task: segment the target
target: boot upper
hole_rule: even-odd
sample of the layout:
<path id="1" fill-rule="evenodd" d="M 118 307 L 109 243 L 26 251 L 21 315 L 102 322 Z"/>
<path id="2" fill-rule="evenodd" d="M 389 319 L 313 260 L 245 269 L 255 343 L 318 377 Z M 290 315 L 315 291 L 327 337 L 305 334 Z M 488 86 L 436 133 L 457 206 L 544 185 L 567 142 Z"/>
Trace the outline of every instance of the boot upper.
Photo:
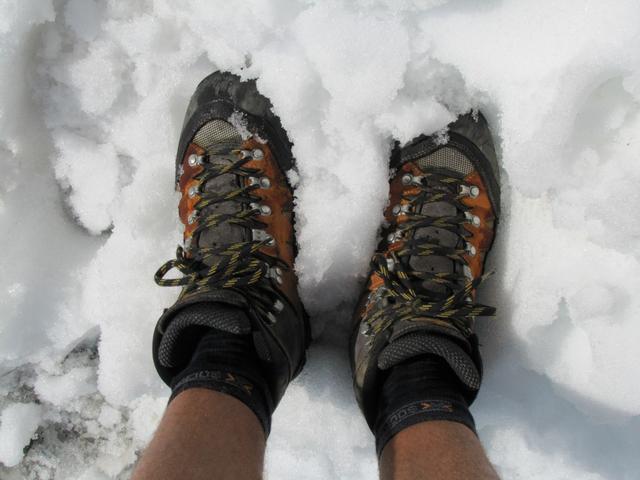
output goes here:
<path id="1" fill-rule="evenodd" d="M 308 321 L 298 294 L 294 264 L 296 252 L 293 209 L 293 194 L 285 173 L 293 164 L 289 142 L 278 118 L 272 113 L 270 103 L 256 91 L 255 82 L 242 82 L 237 76 L 218 72 L 208 77 L 198 87 L 188 108 L 176 162 L 176 189 L 180 192 L 179 217 L 184 226 L 183 244 L 177 248 L 176 258 L 165 263 L 155 275 L 158 285 L 183 287 L 178 300 L 159 320 L 154 335 L 154 361 L 161 376 L 168 384 L 183 365 L 172 353 L 178 351 L 182 333 L 193 324 L 202 326 L 202 318 L 172 321 L 184 307 L 195 303 L 210 302 L 225 306 L 208 320 L 211 327 L 232 333 L 253 334 L 256 350 L 264 362 L 270 387 L 276 404 L 288 383 L 302 368 L 309 339 Z M 229 306 L 241 309 L 244 315 L 220 314 Z M 181 278 L 165 278 L 174 268 L 183 274 Z"/>
<path id="2" fill-rule="evenodd" d="M 495 151 L 486 122 L 482 116 L 469 114 L 450 125 L 446 135 L 421 136 L 400 149 L 398 145 L 392 154 L 389 204 L 386 209 L 381 241 L 373 258 L 366 288 L 356 310 L 351 341 L 351 355 L 356 395 L 367 419 L 374 408 L 375 391 L 380 373 L 405 360 L 427 353 L 443 356 L 467 388 L 469 401 L 473 399 L 481 382 L 481 365 L 473 324 L 476 316 L 493 315 L 494 309 L 476 302 L 476 288 L 483 279 L 485 260 L 493 242 L 499 211 L 498 172 Z"/>

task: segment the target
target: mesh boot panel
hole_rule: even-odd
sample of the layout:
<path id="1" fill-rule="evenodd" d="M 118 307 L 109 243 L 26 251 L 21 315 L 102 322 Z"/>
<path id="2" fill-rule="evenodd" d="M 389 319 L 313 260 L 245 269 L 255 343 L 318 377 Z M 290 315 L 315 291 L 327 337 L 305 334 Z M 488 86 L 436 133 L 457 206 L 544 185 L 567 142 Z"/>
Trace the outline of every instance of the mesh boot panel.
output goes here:
<path id="1" fill-rule="evenodd" d="M 402 162 L 408 162 L 415 161 L 418 166 L 424 170 L 431 168 L 447 168 L 464 176 L 469 175 L 473 170 L 473 163 L 461 152 L 455 148 L 447 147 L 440 148 L 434 152 L 429 153 L 430 144 L 427 142 L 423 142 L 423 149 L 414 150 L 409 153 L 403 153 L 402 158 Z"/>
<path id="2" fill-rule="evenodd" d="M 225 152 L 231 149 L 236 148 L 241 144 L 242 140 L 240 135 L 233 125 L 223 120 L 216 119 L 209 122 L 200 129 L 194 137 L 193 142 L 206 150 L 211 155 Z"/>
<path id="3" fill-rule="evenodd" d="M 473 171 L 473 167 L 472 163 L 465 155 L 455 148 L 447 147 L 443 147 L 430 154 L 425 156 L 422 152 L 414 152 L 409 156 L 403 157 L 403 161 L 419 159 L 415 162 L 421 169 L 426 170 L 430 168 L 446 168 L 465 176 L 469 174 Z"/>
<path id="4" fill-rule="evenodd" d="M 164 333 L 158 351 L 158 360 L 164 367 L 171 368 L 180 362 L 176 358 L 176 351 L 180 346 L 180 340 L 186 329 L 196 326 L 212 328 L 230 333 L 241 335 L 251 333 L 249 320 L 242 310 L 222 304 L 206 303 L 197 303 L 186 307 L 177 314 Z"/>
<path id="5" fill-rule="evenodd" d="M 471 390 L 479 389 L 481 380 L 479 372 L 467 353 L 456 343 L 443 336 L 422 332 L 412 332 L 391 343 L 383 350 L 378 358 L 378 368 L 386 370 L 408 359 L 427 354 L 433 354 L 443 358 L 456 374 L 461 381 Z"/>

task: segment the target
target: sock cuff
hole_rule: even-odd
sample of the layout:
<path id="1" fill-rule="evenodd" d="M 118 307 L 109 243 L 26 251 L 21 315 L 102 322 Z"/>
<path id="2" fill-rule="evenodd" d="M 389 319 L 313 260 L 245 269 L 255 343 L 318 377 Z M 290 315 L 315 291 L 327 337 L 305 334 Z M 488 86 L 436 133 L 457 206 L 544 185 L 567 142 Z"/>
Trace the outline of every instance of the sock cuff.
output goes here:
<path id="1" fill-rule="evenodd" d="M 391 438 L 403 430 L 418 423 L 429 421 L 450 421 L 464 424 L 475 432 L 475 424 L 469 409 L 469 403 L 465 395 L 465 387 L 445 360 L 437 355 L 424 355 L 395 366 L 388 370 L 381 382 L 375 417 L 369 422 L 376 439 L 376 448 L 379 456 Z"/>
<path id="2" fill-rule="evenodd" d="M 240 372 L 236 369 L 220 366 L 207 366 L 207 368 L 188 368 L 179 374 L 172 382 L 172 392 L 169 403 L 175 399 L 180 393 L 193 388 L 203 388 L 232 396 L 243 403 L 252 410 L 260 422 L 266 437 L 269 437 L 273 407 L 268 395 L 265 394 L 267 386 L 263 382 L 252 378 L 244 372 Z"/>
<path id="3" fill-rule="evenodd" d="M 378 418 L 378 421 L 374 427 L 374 432 L 376 440 L 376 450 L 380 457 L 386 444 L 397 434 L 408 427 L 427 421 L 450 421 L 463 424 L 476 433 L 474 420 L 465 401 L 459 399 L 426 397 L 422 399 L 417 399 L 401 405 L 386 416 Z"/>

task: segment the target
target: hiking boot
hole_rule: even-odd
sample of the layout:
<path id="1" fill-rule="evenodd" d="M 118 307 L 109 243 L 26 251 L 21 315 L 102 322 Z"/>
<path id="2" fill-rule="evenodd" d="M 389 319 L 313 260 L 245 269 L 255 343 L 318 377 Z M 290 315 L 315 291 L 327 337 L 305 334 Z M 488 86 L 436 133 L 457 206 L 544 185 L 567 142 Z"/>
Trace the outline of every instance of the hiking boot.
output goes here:
<path id="1" fill-rule="evenodd" d="M 305 360 L 305 351 L 310 339 L 307 318 L 298 294 L 294 262 L 296 251 L 293 210 L 293 193 L 285 174 L 294 164 L 290 143 L 278 117 L 272 113 L 270 102 L 257 91 L 255 81 L 242 81 L 234 74 L 215 72 L 200 83 L 188 107 L 176 158 L 176 188 L 180 193 L 179 216 L 184 226 L 184 242 L 177 250 L 176 258 L 167 262 L 156 272 L 155 281 L 162 286 L 181 286 L 182 290 L 176 303 L 161 316 L 154 331 L 153 346 L 154 363 L 163 380 L 170 385 L 188 363 L 201 336 L 211 329 L 249 339 L 261 364 L 259 377 L 264 374 L 271 410 L 275 408 L 290 381 L 300 372 Z M 177 279 L 165 278 L 173 268 L 184 275 Z M 224 378 L 233 379 L 237 376 L 228 372 Z M 240 386 L 250 391 L 246 383 Z"/>
<path id="2" fill-rule="evenodd" d="M 421 136 L 402 148 L 395 147 L 391 159 L 390 202 L 384 213 L 383 237 L 372 260 L 367 286 L 355 312 L 350 351 L 357 400 L 372 430 L 376 419 L 379 393 L 385 372 L 402 363 L 426 355 L 450 367 L 461 382 L 464 398 L 470 405 L 480 386 L 482 371 L 477 338 L 473 331 L 474 317 L 494 314 L 494 309 L 476 302 L 476 289 L 483 278 L 485 261 L 492 244 L 499 214 L 498 166 L 491 136 L 485 119 L 479 114 L 466 114 L 449 126 L 448 135 Z"/>

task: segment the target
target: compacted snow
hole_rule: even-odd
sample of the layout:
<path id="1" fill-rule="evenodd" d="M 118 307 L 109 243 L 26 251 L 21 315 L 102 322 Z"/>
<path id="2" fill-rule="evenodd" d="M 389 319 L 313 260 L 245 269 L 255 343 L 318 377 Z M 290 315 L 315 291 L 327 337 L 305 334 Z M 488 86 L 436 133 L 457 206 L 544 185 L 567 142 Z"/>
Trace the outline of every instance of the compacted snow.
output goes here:
<path id="1" fill-rule="evenodd" d="M 502 164 L 503 216 L 490 267 L 496 272 L 482 290 L 483 300 L 498 307 L 498 318 L 479 320 L 486 366 L 485 383 L 473 411 L 490 457 L 505 479 L 637 479 L 640 471 L 640 385 L 640 220 L 640 3 L 636 0 L 598 1 L 348 0 L 186 0 L 0 0 L 0 357 L 0 477 L 4 479 L 125 479 L 162 415 L 168 392 L 153 370 L 149 344 L 156 319 L 178 292 L 154 286 L 154 270 L 173 255 L 180 238 L 172 161 L 187 100 L 201 77 L 218 68 L 257 80 L 295 142 L 298 228 L 300 284 L 317 336 L 306 370 L 292 385 L 276 413 L 266 461 L 269 479 L 359 479 L 377 476 L 373 440 L 353 400 L 346 348 L 347 325 L 362 275 L 366 271 L 387 196 L 387 160 L 392 137 L 404 142 L 423 132 L 438 132 L 459 114 L 473 108 L 482 110 L 493 128 Z"/>

